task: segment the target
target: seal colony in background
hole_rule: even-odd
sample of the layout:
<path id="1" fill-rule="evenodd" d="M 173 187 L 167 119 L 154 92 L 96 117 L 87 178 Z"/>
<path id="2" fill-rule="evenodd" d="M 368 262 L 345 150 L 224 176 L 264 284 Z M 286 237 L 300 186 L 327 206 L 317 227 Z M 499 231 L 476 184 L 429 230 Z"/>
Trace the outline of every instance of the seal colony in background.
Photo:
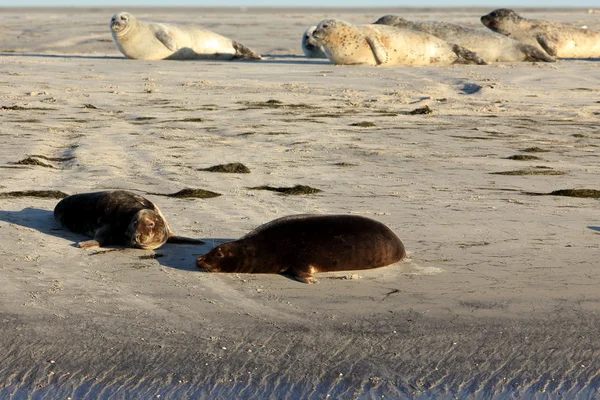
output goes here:
<path id="1" fill-rule="evenodd" d="M 121 245 L 146 249 L 155 249 L 167 242 L 172 243 L 183 243 L 204 244 L 202 240 L 177 236 L 171 231 L 167 222 L 159 208 L 150 201 L 139 195 L 127 191 L 117 190 L 72 195 L 62 199 L 54 208 L 54 219 L 63 227 L 71 231 L 92 237 L 93 240 L 78 242 L 78 248 L 102 247 L 112 245 Z"/>
<path id="2" fill-rule="evenodd" d="M 372 269 L 392 264 L 402 260 L 407 255 L 403 243 L 389 228 L 382 223 L 362 216 L 342 215 L 315 215 L 305 214 L 283 217 L 260 226 L 240 239 L 222 244 L 197 259 L 196 266 L 208 272 L 288 274 L 298 281 L 310 284 L 319 282 L 312 274 L 323 272 Z"/>

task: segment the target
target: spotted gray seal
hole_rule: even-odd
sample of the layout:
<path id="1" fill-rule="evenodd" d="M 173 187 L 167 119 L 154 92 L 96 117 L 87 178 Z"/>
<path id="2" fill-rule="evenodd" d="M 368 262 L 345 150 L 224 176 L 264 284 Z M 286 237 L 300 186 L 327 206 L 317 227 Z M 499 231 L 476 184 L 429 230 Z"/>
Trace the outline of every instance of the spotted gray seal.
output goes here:
<path id="1" fill-rule="evenodd" d="M 459 63 L 487 64 L 481 57 L 459 45 L 449 43 L 428 33 L 402 29 L 384 25 L 353 25 L 337 19 L 328 19 L 321 22 L 312 34 L 323 47 L 326 55 L 332 63 L 346 65 L 380 65 L 384 66 L 399 65 L 410 65 L 414 66 L 431 65 L 447 65 Z"/>
<path id="2" fill-rule="evenodd" d="M 554 62 L 555 60 L 545 52 L 536 47 L 519 42 L 503 35 L 486 30 L 470 28 L 446 22 L 432 21 L 409 21 L 401 17 L 393 15 L 386 15 L 377 20 L 374 24 L 380 24 L 429 33 L 450 43 L 455 43 L 477 53 L 481 57 L 488 62 L 510 62 L 533 61 Z"/>
<path id="3" fill-rule="evenodd" d="M 277 219 L 258 227 L 240 239 L 222 244 L 197 259 L 196 266 L 209 272 L 265 273 L 287 274 L 304 283 L 318 283 L 313 274 L 318 272 L 371 269 L 388 265 L 402 260 L 406 254 L 403 242 L 383 223 L 362 216 L 342 215 L 294 215 Z"/>
<path id="4" fill-rule="evenodd" d="M 306 57 L 311 58 L 327 58 L 322 47 L 318 42 L 312 35 L 317 26 L 310 26 L 304 33 L 302 39 L 302 50 Z"/>
<path id="5" fill-rule="evenodd" d="M 158 207 L 143 197 L 127 191 L 118 190 L 70 195 L 63 199 L 55 206 L 54 217 L 61 226 L 74 232 L 90 236 L 93 240 L 78 242 L 78 248 L 100 247 L 111 245 L 122 245 L 146 249 L 155 249 L 167 242 L 174 243 L 192 243 L 203 244 L 201 240 L 177 236 L 171 231 L 166 220 Z"/>
<path id="6" fill-rule="evenodd" d="M 600 31 L 570 27 L 557 22 L 535 19 L 527 19 L 520 16 L 514 11 L 509 9 L 498 9 L 481 17 L 481 21 L 485 26 L 494 31 L 526 44 L 532 45 L 542 49 L 552 56 L 560 58 L 600 58 Z"/>
<path id="7" fill-rule="evenodd" d="M 261 56 L 240 43 L 210 31 L 202 29 L 169 24 L 155 23 L 143 23 L 127 12 L 120 12 L 111 18 L 110 27 L 113 39 L 119 50 L 128 58 L 143 60 L 155 60 L 170 59 L 174 60 L 197 59 L 218 59 L 227 60 L 239 58 L 248 59 L 261 59 Z"/>

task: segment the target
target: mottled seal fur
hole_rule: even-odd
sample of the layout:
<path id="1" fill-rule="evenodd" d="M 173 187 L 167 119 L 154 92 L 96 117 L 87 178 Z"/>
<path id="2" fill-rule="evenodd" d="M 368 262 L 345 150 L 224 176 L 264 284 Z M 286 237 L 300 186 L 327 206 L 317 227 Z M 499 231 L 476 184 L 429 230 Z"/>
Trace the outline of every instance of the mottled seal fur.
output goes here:
<path id="1" fill-rule="evenodd" d="M 385 66 L 398 65 L 420 66 L 425 65 L 447 65 L 459 63 L 487 64 L 481 57 L 459 45 L 450 43 L 427 33 L 397 28 L 391 26 L 370 24 L 364 25 L 353 25 L 343 21 L 334 19 L 329 19 L 321 22 L 312 34 L 323 47 L 326 55 L 332 63 L 344 65 L 381 65 Z"/>
<path id="2" fill-rule="evenodd" d="M 342 215 L 293 215 L 274 220 L 257 228 L 240 239 L 222 244 L 197 259 L 196 266 L 209 272 L 268 273 L 278 273 L 287 274 L 302 282 L 309 283 L 318 283 L 312 274 L 319 272 L 370 269 L 385 266 L 402 260 L 406 254 L 403 243 L 389 228 L 380 222 L 360 216 Z"/>
<path id="3" fill-rule="evenodd" d="M 542 49 L 552 56 L 560 58 L 600 58 L 600 31 L 570 27 L 557 22 L 533 19 L 525 19 L 512 10 L 508 9 L 498 9 L 481 17 L 481 21 L 485 26 L 494 31 L 526 44 L 532 45 Z"/>
<path id="4" fill-rule="evenodd" d="M 306 57 L 311 58 L 327 58 L 324 52 L 323 48 L 318 42 L 312 35 L 317 26 L 310 26 L 304 33 L 302 39 L 302 50 Z"/>
<path id="5" fill-rule="evenodd" d="M 74 232 L 84 234 L 94 239 L 78 243 L 79 248 L 100 247 L 111 245 L 121 245 L 146 249 L 155 249 L 167 242 L 176 243 L 204 243 L 200 240 L 176 236 L 171 232 L 167 222 L 158 207 L 148 200 L 136 194 L 127 191 L 117 190 L 71 195 L 61 200 L 54 209 L 54 217 L 61 226 Z"/>
<path id="6" fill-rule="evenodd" d="M 111 18 L 110 27 L 113 39 L 120 51 L 128 58 L 143 60 L 154 60 L 171 59 L 175 60 L 198 59 L 218 59 L 227 60 L 239 58 L 246 59 L 261 59 L 261 56 L 240 43 L 210 31 L 197 28 L 158 23 L 143 23 L 128 13 L 122 11 Z"/>
<path id="7" fill-rule="evenodd" d="M 500 34 L 486 30 L 470 28 L 446 22 L 432 21 L 409 21 L 401 17 L 393 15 L 387 15 L 377 20 L 374 24 L 380 24 L 429 33 L 448 42 L 457 44 L 475 52 L 487 62 L 514 62 L 531 61 L 554 62 L 555 60 L 544 51 L 536 47 L 522 43 Z"/>

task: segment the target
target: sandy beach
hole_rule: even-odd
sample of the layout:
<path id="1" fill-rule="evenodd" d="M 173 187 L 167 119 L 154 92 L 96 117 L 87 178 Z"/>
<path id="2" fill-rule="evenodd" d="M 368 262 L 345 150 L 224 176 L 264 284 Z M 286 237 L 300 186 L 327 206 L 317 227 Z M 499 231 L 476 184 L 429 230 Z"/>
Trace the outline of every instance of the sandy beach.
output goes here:
<path id="1" fill-rule="evenodd" d="M 600 215 L 598 198 L 541 195 L 564 189 L 600 189 L 600 59 L 435 67 L 348 67 L 303 57 L 300 42 L 304 29 L 328 17 L 367 24 L 390 12 L 412 19 L 437 19 L 484 29 L 478 19 L 490 9 L 377 9 L 314 10 L 292 9 L 1 9 L 0 24 L 0 359 L 0 399 L 197 398 L 343 399 L 600 398 Z M 319 284 L 306 285 L 280 275 L 211 274 L 195 269 L 194 260 L 220 243 L 239 238 L 257 226 L 279 217 L 299 213 L 363 215 L 385 223 L 403 240 L 409 254 L 406 261 L 368 271 L 318 274 Z M 158 205 L 177 234 L 204 239 L 206 245 L 166 245 L 156 250 L 82 250 L 75 243 L 87 238 L 61 229 L 51 216 L 58 199 L 12 195 L 18 191 L 49 190 L 70 194 L 122 188 L 143 195 Z M 127 10 L 140 19 L 202 26 L 241 42 L 264 56 L 263 61 L 137 61 L 125 59 L 113 43 L 108 26 L 111 15 Z M 556 10 L 518 10 L 520 14 L 600 30 L 599 16 L 582 9 Z M 267 185 L 276 187 L 309 186 L 322 192 L 305 195 L 286 195 L 249 188 Z M 212 199 L 183 199 L 164 196 L 186 188 L 205 189 L 221 195 Z M 250 174 L 213 173 L 200 169 L 236 161 L 250 168 Z M 430 114 L 410 113 L 428 106 Z"/>

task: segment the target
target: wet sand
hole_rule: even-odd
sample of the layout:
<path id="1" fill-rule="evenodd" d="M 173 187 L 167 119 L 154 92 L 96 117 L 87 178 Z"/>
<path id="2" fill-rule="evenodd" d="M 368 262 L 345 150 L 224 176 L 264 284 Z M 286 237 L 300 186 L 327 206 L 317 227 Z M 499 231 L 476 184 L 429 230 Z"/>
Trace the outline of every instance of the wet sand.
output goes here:
<path id="1" fill-rule="evenodd" d="M 555 64 L 501 63 L 491 65 L 412 68 L 337 67 L 301 56 L 300 39 L 305 28 L 329 16 L 366 24 L 387 13 L 402 13 L 413 19 L 440 19 L 476 27 L 485 10 L 151 10 L 128 10 L 141 19 L 201 25 L 239 41 L 266 56 L 262 62 L 154 62 L 126 60 L 114 46 L 107 27 L 110 16 L 121 9 L 5 9 L 0 18 L 0 118 L 0 321 L 0 398 L 312 398 L 592 398 L 600 395 L 599 271 L 600 223 L 598 199 L 533 195 L 564 189 L 599 189 L 599 60 L 560 60 Z M 320 285 L 306 285 L 278 275 L 208 274 L 194 268 L 195 258 L 223 241 L 235 239 L 268 220 L 295 213 L 362 214 L 386 223 L 406 244 L 408 260 L 376 270 L 318 275 Z M 207 245 L 166 245 L 155 251 L 130 249 L 109 252 L 77 249 L 74 244 L 86 238 L 60 229 L 51 217 L 57 198 L 7 197 L 9 191 L 56 190 L 69 194 L 109 189 L 133 190 L 159 205 L 176 234 L 202 238 Z M 521 14 L 600 29 L 600 22 L 585 10 L 528 10 Z M 284 187 L 307 185 L 323 192 L 292 197 L 248 188 L 265 185 Z M 222 195 L 211 199 L 181 199 L 159 196 L 186 188 L 202 188 Z M 198 170 L 227 162 L 241 162 L 252 171 L 248 174 L 215 173 Z M 433 111 L 425 116 L 409 113 L 426 105 Z M 17 163 L 28 158 L 39 161 L 35 165 Z"/>

